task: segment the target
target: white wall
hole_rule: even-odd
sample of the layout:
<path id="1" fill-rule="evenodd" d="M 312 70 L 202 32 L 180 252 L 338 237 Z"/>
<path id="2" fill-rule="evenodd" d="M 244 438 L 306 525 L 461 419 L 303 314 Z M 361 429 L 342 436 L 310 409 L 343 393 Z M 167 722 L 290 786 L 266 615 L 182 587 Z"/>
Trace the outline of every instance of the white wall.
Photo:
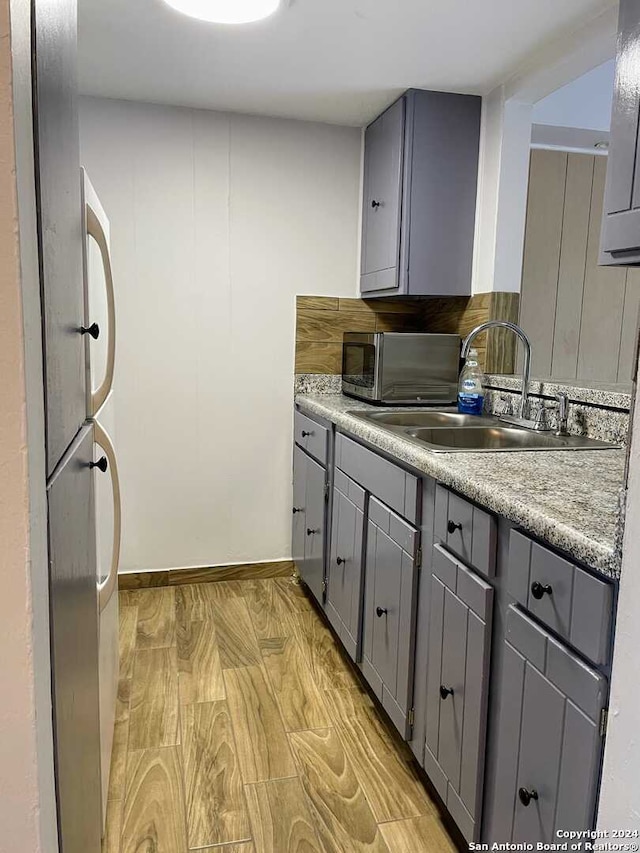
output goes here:
<path id="1" fill-rule="evenodd" d="M 608 131 L 610 127 L 615 69 L 615 61 L 613 59 L 594 68 L 537 102 L 533 110 L 533 122 L 539 124 L 590 129 L 602 131 Z"/>
<path id="2" fill-rule="evenodd" d="M 479 172 L 479 180 L 472 288 L 474 293 L 489 291 L 519 291 L 520 285 L 528 178 L 528 162 L 533 104 L 612 57 L 615 53 L 617 22 L 617 4 L 613 3 L 600 13 L 588 19 L 572 33 L 564 33 L 551 43 L 546 43 L 504 82 L 484 97 Z"/>
<path id="3" fill-rule="evenodd" d="M 0 402 L 0 572 L 3 580 L 0 601 L 1 696 L 0 711 L 0 851 L 27 851 L 53 853 L 57 848 L 52 733 L 48 609 L 48 571 L 46 539 L 43 391 L 33 161 L 30 64 L 31 60 L 30 7 L 28 0 L 0 0 L 0 207 L 0 375 L 3 381 Z"/>
<path id="4" fill-rule="evenodd" d="M 525 225 L 531 126 L 531 105 L 514 99 L 505 100 L 504 87 L 499 87 L 483 99 L 479 169 L 479 176 L 472 286 L 472 293 L 492 291 L 519 292 L 521 280 L 522 251 Z"/>
<path id="5" fill-rule="evenodd" d="M 82 159 L 110 217 L 118 302 L 117 439 L 123 498 L 122 570 L 211 565 L 289 558 L 295 294 L 356 296 L 361 134 L 358 129 L 88 98 L 81 105 Z"/>

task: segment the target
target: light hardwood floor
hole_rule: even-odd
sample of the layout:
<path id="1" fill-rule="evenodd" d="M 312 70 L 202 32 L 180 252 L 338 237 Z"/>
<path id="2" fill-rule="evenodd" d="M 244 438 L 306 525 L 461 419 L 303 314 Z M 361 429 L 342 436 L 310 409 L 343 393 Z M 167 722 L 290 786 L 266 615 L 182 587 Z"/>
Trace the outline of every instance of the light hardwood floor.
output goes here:
<path id="1" fill-rule="evenodd" d="M 409 751 L 388 728 L 301 588 L 285 577 L 120 591 L 120 684 L 103 853 L 186 853 L 191 850 L 213 853 L 445 853 L 455 849 L 413 767 Z"/>

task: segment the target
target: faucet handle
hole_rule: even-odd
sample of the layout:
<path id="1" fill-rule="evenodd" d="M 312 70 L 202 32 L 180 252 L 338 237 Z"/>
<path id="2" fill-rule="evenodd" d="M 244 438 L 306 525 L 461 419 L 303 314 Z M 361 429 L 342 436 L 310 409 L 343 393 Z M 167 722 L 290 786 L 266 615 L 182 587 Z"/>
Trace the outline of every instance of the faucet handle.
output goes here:
<path id="1" fill-rule="evenodd" d="M 567 429 L 569 409 L 569 395 L 565 392 L 558 392 L 555 396 L 557 403 L 557 408 L 558 412 L 557 416 L 558 422 L 558 427 L 557 432 L 559 435 L 566 433 Z"/>
<path id="2" fill-rule="evenodd" d="M 547 411 L 544 405 L 544 401 L 541 401 L 537 413 L 535 421 L 535 429 L 540 430 L 545 430 L 547 422 Z"/>
<path id="3" fill-rule="evenodd" d="M 495 414 L 504 415 L 511 415 L 513 410 L 511 398 L 506 394 L 500 394 L 499 398 L 499 402 L 502 406 L 502 410 Z"/>

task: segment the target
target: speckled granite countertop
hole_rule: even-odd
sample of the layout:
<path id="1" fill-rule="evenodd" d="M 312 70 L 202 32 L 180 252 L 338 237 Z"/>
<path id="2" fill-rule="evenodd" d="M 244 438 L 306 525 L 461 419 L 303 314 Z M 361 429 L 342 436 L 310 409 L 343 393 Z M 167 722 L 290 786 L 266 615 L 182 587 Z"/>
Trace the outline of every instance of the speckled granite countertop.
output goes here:
<path id="1" fill-rule="evenodd" d="M 435 453 L 422 448 L 383 428 L 349 415 L 349 411 L 377 409 L 340 394 L 299 394 L 294 400 L 308 412 L 333 422 L 342 430 L 362 439 L 418 471 L 429 475 L 515 523 L 609 577 L 618 578 L 620 571 L 620 495 L 623 487 L 625 451 L 618 449 L 594 451 L 551 451 L 492 453 Z"/>

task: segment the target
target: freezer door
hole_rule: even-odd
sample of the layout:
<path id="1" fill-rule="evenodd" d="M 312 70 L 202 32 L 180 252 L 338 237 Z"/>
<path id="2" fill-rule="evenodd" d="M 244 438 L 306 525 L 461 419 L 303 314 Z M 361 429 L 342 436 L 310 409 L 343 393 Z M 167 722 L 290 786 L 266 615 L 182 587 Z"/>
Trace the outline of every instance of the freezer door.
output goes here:
<path id="1" fill-rule="evenodd" d="M 103 405 L 112 388 L 115 363 L 116 331 L 114 283 L 112 273 L 109 220 L 84 169 L 82 169 L 83 241 L 83 270 L 85 317 L 85 327 L 90 332 L 85 335 L 87 382 L 87 417 L 94 417 Z"/>
<path id="2" fill-rule="evenodd" d="M 81 194 L 77 91 L 77 0 L 35 0 L 31 4 L 33 20 L 35 139 L 39 251 L 41 274 L 46 408 L 47 476 L 51 476 L 86 418 L 86 393 L 85 342 L 81 331 L 84 319 L 81 232 Z"/>

